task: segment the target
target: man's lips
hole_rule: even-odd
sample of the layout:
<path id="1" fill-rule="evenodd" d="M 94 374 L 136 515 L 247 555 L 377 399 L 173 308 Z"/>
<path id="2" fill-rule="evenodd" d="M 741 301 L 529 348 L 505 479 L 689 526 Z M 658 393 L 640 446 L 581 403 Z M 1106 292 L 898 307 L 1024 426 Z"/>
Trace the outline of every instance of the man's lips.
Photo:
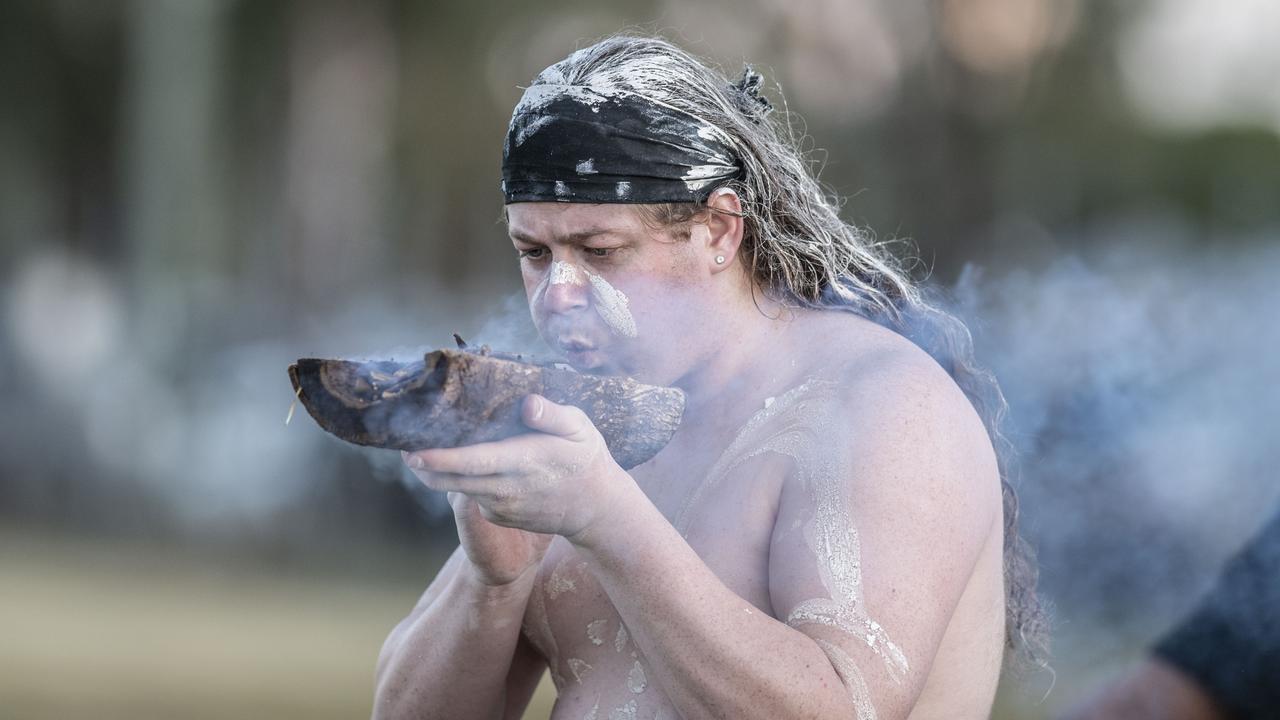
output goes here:
<path id="1" fill-rule="evenodd" d="M 568 353 L 572 353 L 589 351 L 595 349 L 595 345 L 584 339 L 576 337 L 563 337 L 557 339 L 556 344 L 562 350 Z"/>
<path id="2" fill-rule="evenodd" d="M 603 359 L 596 345 L 584 339 L 576 338 L 561 338 L 556 340 L 556 346 L 576 368 L 583 370 L 594 368 L 602 364 Z"/>

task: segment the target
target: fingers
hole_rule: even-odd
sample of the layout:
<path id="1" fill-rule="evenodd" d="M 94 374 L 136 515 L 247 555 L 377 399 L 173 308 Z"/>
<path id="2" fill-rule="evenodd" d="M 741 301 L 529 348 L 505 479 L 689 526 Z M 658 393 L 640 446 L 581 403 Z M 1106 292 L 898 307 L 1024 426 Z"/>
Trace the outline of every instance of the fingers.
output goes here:
<path id="1" fill-rule="evenodd" d="M 535 434 L 527 434 L 498 441 L 453 448 L 428 449 L 410 453 L 402 452 L 402 456 L 409 469 L 459 475 L 482 476 L 521 472 L 528 469 L 531 460 L 544 456 L 546 448 Z M 535 431 L 575 441 L 584 439 L 595 429 L 590 420 L 581 410 L 573 406 L 556 404 L 537 394 L 525 397 L 522 406 L 522 417 L 526 425 Z"/>
<path id="2" fill-rule="evenodd" d="M 506 441 L 453 448 L 430 449 L 405 454 L 405 463 L 411 470 L 458 475 L 477 476 L 493 475 L 518 470 L 527 456 L 527 452 L 518 447 L 513 447 L 512 441 Z"/>
<path id="3" fill-rule="evenodd" d="M 414 469 L 413 474 L 429 489 L 448 493 L 451 502 L 461 499 L 456 496 L 489 499 L 507 499 L 520 494 L 521 490 L 511 477 L 503 475 L 476 476 L 434 472 Z"/>
<path id="4" fill-rule="evenodd" d="M 464 512 L 464 505 L 474 502 L 474 509 L 487 521 L 506 526 L 511 526 L 512 511 L 519 506 L 522 489 L 512 482 L 509 477 L 500 476 L 478 477 L 446 474 L 414 470 L 414 474 L 428 487 L 434 490 L 446 492 L 455 515 Z"/>
<path id="5" fill-rule="evenodd" d="M 433 490 L 449 493 L 451 497 L 455 494 L 471 496 L 482 495 L 497 489 L 497 481 L 501 480 L 503 476 L 490 476 L 484 477 L 432 472 L 430 471 L 413 470 L 414 475 L 426 486 Z"/>
<path id="6" fill-rule="evenodd" d="M 574 406 L 557 404 L 537 394 L 531 394 L 525 398 L 522 408 L 522 418 L 526 425 L 534 430 L 571 439 L 576 439 L 589 428 L 593 427 L 590 421 L 582 410 Z"/>
<path id="7" fill-rule="evenodd" d="M 517 481 L 518 477 L 510 474 L 496 474 L 478 475 L 444 472 L 419 468 L 414 461 L 420 453 L 401 453 L 413 474 L 430 489 L 447 493 L 451 504 L 455 510 L 469 499 L 475 501 L 479 507 L 494 516 L 484 515 L 487 520 L 494 521 L 494 517 L 505 517 L 526 489 Z"/>

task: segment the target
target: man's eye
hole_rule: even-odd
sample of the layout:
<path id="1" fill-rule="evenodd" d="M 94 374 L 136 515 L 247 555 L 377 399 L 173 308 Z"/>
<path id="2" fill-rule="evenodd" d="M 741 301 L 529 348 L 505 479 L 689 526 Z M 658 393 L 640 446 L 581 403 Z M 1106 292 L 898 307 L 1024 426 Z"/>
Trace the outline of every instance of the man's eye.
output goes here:
<path id="1" fill-rule="evenodd" d="M 586 248 L 586 252 L 592 256 L 597 257 L 607 257 L 613 250 L 613 248 Z"/>
<path id="2" fill-rule="evenodd" d="M 530 249 L 519 250 L 519 257 L 534 260 L 541 259 L 545 256 L 546 248 L 532 248 Z"/>

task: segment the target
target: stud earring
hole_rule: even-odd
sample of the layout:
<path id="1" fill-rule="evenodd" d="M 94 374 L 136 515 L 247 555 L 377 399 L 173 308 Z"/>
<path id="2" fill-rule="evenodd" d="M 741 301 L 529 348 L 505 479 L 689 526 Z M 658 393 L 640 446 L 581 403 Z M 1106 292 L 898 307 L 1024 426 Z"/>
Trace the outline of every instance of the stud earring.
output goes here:
<path id="1" fill-rule="evenodd" d="M 722 255 L 717 255 L 715 259 L 716 264 L 721 265 L 726 262 L 726 258 Z"/>

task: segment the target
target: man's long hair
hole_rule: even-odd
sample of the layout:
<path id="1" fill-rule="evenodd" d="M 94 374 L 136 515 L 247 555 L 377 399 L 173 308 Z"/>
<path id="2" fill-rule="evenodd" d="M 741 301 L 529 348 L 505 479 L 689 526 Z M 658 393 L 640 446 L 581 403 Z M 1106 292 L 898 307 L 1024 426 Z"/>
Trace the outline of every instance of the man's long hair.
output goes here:
<path id="1" fill-rule="evenodd" d="M 747 70 L 740 81 L 732 84 L 717 70 L 663 39 L 628 34 L 611 36 L 546 69 L 533 81 L 589 85 L 605 90 L 626 90 L 690 113 L 720 128 L 732 139 L 743 172 L 726 186 L 736 191 L 743 206 L 744 226 L 741 256 L 758 288 L 780 300 L 804 307 L 850 311 L 881 324 L 912 340 L 946 369 L 980 414 L 995 448 L 1002 482 L 1007 646 L 1020 657 L 1043 667 L 1047 661 L 1047 623 L 1036 593 L 1037 569 L 1031 549 L 1018 532 L 1018 500 L 1010 481 L 1014 455 L 1012 445 L 1000 430 L 1008 405 L 993 374 L 975 362 L 972 336 L 963 322 L 934 303 L 887 246 L 839 217 L 840 199 L 822 186 L 800 146 L 800 140 L 787 113 L 770 114 L 770 103 L 759 94 L 760 76 Z M 659 227 L 680 229 L 707 210 L 704 205 L 680 204 L 638 206 L 645 218 Z"/>

